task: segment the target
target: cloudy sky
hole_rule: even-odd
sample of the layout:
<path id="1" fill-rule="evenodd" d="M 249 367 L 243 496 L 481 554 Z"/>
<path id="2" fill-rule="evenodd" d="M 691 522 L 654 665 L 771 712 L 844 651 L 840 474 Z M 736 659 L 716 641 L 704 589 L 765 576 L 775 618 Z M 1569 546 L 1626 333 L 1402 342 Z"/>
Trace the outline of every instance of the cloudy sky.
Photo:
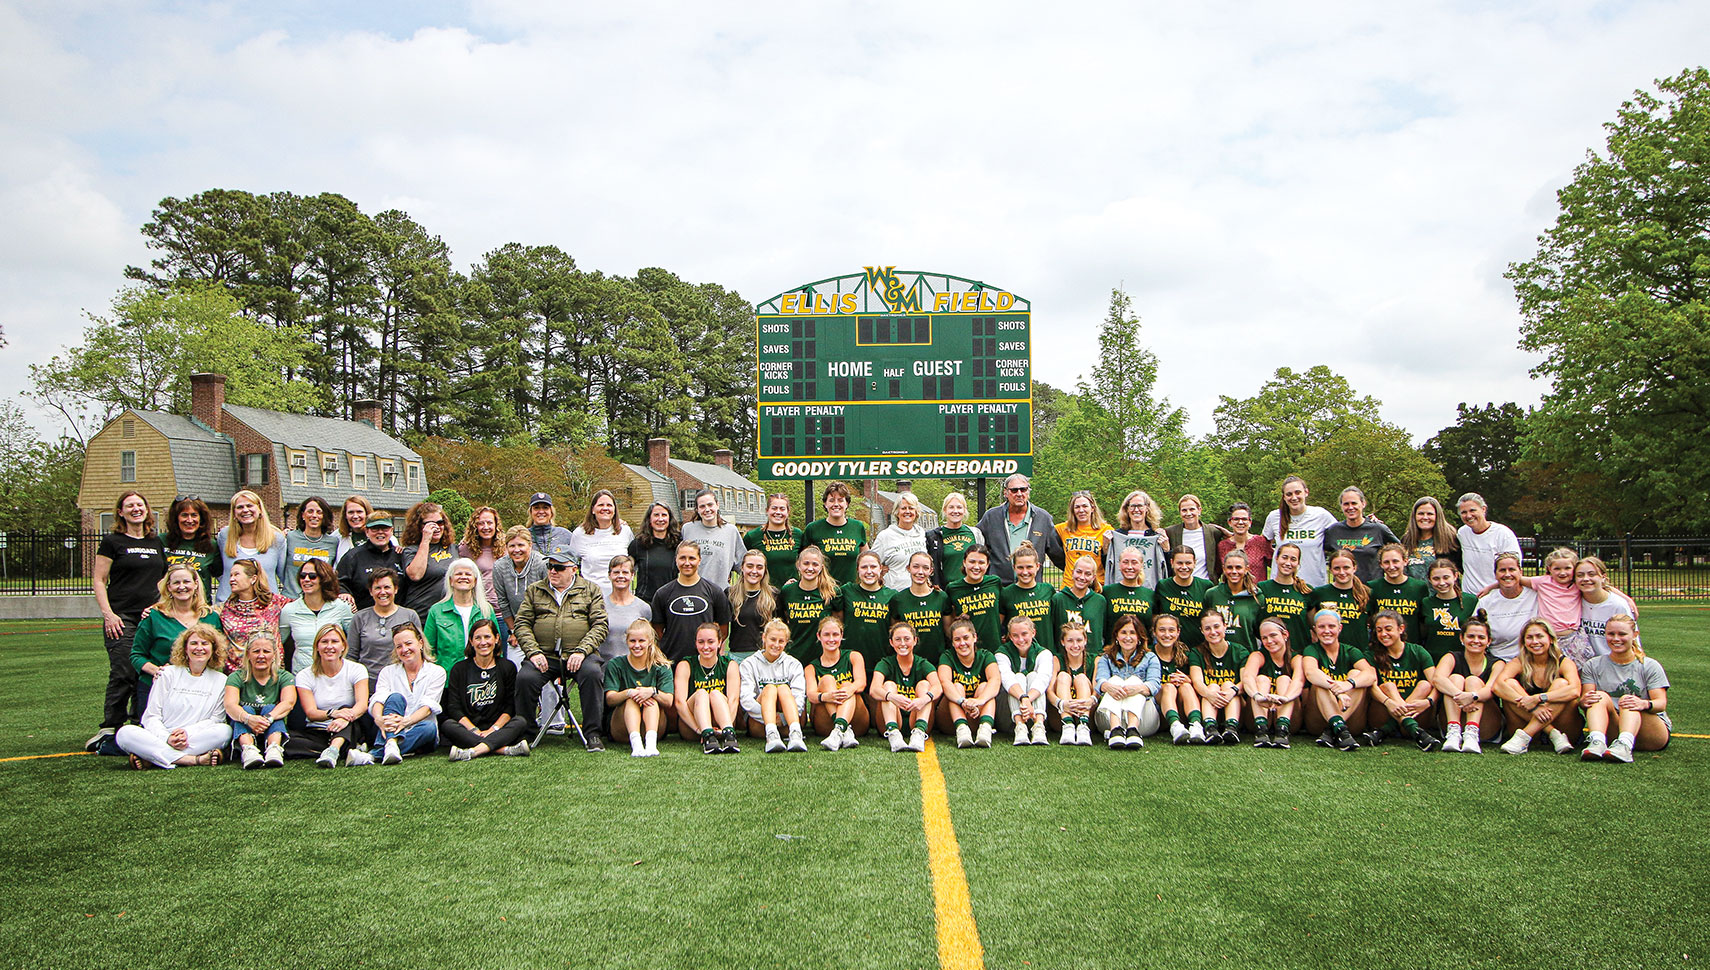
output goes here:
<path id="1" fill-rule="evenodd" d="M 625 274 L 652 264 L 761 299 L 801 283 L 879 263 L 981 278 L 1033 300 L 1036 378 L 1068 388 L 1086 371 L 1111 288 L 1128 290 L 1162 366 L 1161 388 L 1208 432 L 1219 393 L 1250 396 L 1278 366 L 1331 365 L 1421 439 L 1452 422 L 1457 401 L 1537 400 L 1504 266 L 1529 255 L 1555 213 L 1554 196 L 1632 90 L 1706 61 L 1710 3 L 1360 3 L 643 3 L 447 2 L 113 3 L 2 0 L 0 27 L 0 319 L 12 344 L 0 353 L 0 385 L 15 390 L 123 286 L 122 267 L 149 259 L 138 229 L 159 199 L 215 188 L 345 194 L 370 213 L 401 207 L 448 242 L 461 269 L 506 241 L 559 244 L 585 268 Z"/>

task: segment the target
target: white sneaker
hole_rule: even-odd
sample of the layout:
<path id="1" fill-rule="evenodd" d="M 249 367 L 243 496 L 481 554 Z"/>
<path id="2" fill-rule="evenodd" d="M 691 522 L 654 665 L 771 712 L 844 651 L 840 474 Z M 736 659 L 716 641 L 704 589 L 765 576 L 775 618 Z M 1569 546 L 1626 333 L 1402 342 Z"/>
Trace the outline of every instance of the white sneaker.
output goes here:
<path id="1" fill-rule="evenodd" d="M 786 750 L 793 752 L 806 752 L 808 749 L 805 743 L 800 727 L 791 727 L 786 744 Z"/>
<path id="2" fill-rule="evenodd" d="M 402 761 L 401 749 L 395 738 L 388 738 L 385 743 L 381 763 L 385 765 L 395 765 Z"/>
<path id="3" fill-rule="evenodd" d="M 1137 729 L 1127 737 L 1127 746 L 1130 748 L 1137 748 L 1144 747 L 1144 741 Z"/>
<path id="4" fill-rule="evenodd" d="M 1453 753 L 1461 751 L 1462 731 L 1460 724 L 1451 724 L 1446 732 L 1441 750 Z"/>
<path id="5" fill-rule="evenodd" d="M 1194 744 L 1204 744 L 1206 740 L 1206 736 L 1201 723 L 1195 722 L 1190 725 L 1188 729 L 1188 742 Z"/>
<path id="6" fill-rule="evenodd" d="M 1595 737 L 1589 740 L 1582 753 L 1581 760 L 1586 761 L 1600 761 L 1606 757 L 1608 750 L 1608 745 L 1605 738 Z"/>
<path id="7" fill-rule="evenodd" d="M 1091 746 L 1093 743 L 1091 733 L 1090 725 L 1086 723 L 1081 723 L 1078 728 L 1076 744 L 1080 746 Z"/>
<path id="8" fill-rule="evenodd" d="M 267 744 L 263 762 L 264 767 L 273 768 L 282 767 L 284 763 L 284 756 L 282 747 L 277 741 Z"/>
<path id="9" fill-rule="evenodd" d="M 766 733 L 764 752 L 768 753 L 778 753 L 785 750 L 785 743 L 775 729 Z"/>
<path id="10" fill-rule="evenodd" d="M 1017 746 L 1023 746 L 1031 743 L 1030 727 L 1023 721 L 1017 720 L 1013 722 L 1013 744 Z"/>
<path id="11" fill-rule="evenodd" d="M 852 726 L 847 726 L 843 728 L 842 747 L 847 748 L 851 748 L 859 746 L 861 742 L 853 730 Z"/>
<path id="12" fill-rule="evenodd" d="M 973 747 L 974 741 L 972 732 L 968 724 L 964 722 L 956 725 L 955 730 L 956 744 L 958 748 L 964 749 Z"/>
<path id="13" fill-rule="evenodd" d="M 471 749 L 455 746 L 450 746 L 448 753 L 448 760 L 454 762 L 467 761 L 472 760 L 473 756 Z"/>
<path id="14" fill-rule="evenodd" d="M 975 746 L 983 748 L 989 748 L 992 744 L 994 732 L 992 723 L 988 722 L 981 722 L 975 735 Z"/>
<path id="15" fill-rule="evenodd" d="M 924 752 L 927 741 L 927 734 L 924 730 L 914 729 L 910 735 L 908 749 L 914 752 Z"/>
<path id="16" fill-rule="evenodd" d="M 827 751 L 836 751 L 843 747 L 842 740 L 842 730 L 838 728 L 834 728 L 820 743 L 823 749 Z"/>
<path id="17" fill-rule="evenodd" d="M 1032 744 L 1037 745 L 1048 745 L 1049 741 L 1047 736 L 1045 723 L 1042 718 L 1034 723 L 1032 731 Z"/>
<path id="18" fill-rule="evenodd" d="M 1179 721 L 1170 722 L 1170 730 L 1172 743 L 1180 744 L 1189 734 L 1188 728 Z"/>
<path id="19" fill-rule="evenodd" d="M 1513 755 L 1524 754 L 1528 749 L 1532 738 L 1523 731 L 1516 731 L 1507 742 L 1503 743 L 1500 748 L 1503 752 Z"/>
<path id="20" fill-rule="evenodd" d="M 906 750 L 906 742 L 900 730 L 890 730 L 886 732 L 886 736 L 889 740 L 892 753 L 898 753 Z"/>
<path id="21" fill-rule="evenodd" d="M 346 766 L 368 766 L 374 764 L 374 759 L 369 752 L 362 750 L 351 749 L 346 751 L 345 760 Z"/>
<path id="22" fill-rule="evenodd" d="M 504 748 L 501 752 L 502 756 L 529 757 L 531 750 L 528 741 L 524 739 L 516 742 Z"/>
<path id="23" fill-rule="evenodd" d="M 331 746 L 327 746 L 316 759 L 317 768 L 333 768 L 337 766 L 338 760 L 338 749 Z"/>
<path id="24" fill-rule="evenodd" d="M 241 750 L 241 761 L 243 769 L 256 769 L 262 767 L 263 760 L 260 751 L 253 745 L 244 745 Z"/>
<path id="25" fill-rule="evenodd" d="M 1569 738 L 1558 729 L 1550 728 L 1547 734 L 1556 754 L 1567 754 L 1574 751 L 1574 746 Z"/>
<path id="26" fill-rule="evenodd" d="M 1470 731 L 1463 731 L 1461 749 L 1462 753 L 1482 754 L 1478 729 L 1474 728 Z"/>
<path id="27" fill-rule="evenodd" d="M 1126 747 L 1126 737 L 1120 729 L 1114 729 L 1107 733 L 1107 746 L 1112 749 L 1120 749 Z"/>
<path id="28" fill-rule="evenodd" d="M 1065 722 L 1062 727 L 1059 743 L 1061 745 L 1073 745 L 1078 743 L 1079 734 L 1077 725 L 1070 724 Z"/>
<path id="29" fill-rule="evenodd" d="M 1620 739 L 1608 745 L 1604 760 L 1611 760 L 1623 763 L 1632 763 L 1634 759 L 1633 749 L 1625 740 Z"/>

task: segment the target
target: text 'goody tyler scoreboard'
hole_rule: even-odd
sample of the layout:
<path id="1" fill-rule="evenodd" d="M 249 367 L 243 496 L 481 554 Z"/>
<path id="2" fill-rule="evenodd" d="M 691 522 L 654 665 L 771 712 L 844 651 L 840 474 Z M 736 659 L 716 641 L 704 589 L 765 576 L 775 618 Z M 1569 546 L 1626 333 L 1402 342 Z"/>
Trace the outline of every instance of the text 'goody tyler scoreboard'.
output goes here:
<path id="1" fill-rule="evenodd" d="M 787 291 L 757 305 L 758 476 L 761 480 L 848 478 L 970 478 L 1032 473 L 1030 303 L 1009 292 L 978 281 L 946 274 L 867 267 L 863 273 L 817 281 Z"/>

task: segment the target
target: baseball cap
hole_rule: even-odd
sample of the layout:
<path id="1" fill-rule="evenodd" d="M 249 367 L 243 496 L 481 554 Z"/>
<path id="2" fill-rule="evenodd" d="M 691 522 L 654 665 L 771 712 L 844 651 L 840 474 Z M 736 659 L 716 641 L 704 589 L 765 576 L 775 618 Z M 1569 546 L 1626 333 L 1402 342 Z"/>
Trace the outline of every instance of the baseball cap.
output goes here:
<path id="1" fill-rule="evenodd" d="M 552 498 L 546 492 L 537 492 L 531 497 L 529 505 L 532 506 L 544 504 L 550 506 L 554 505 Z"/>

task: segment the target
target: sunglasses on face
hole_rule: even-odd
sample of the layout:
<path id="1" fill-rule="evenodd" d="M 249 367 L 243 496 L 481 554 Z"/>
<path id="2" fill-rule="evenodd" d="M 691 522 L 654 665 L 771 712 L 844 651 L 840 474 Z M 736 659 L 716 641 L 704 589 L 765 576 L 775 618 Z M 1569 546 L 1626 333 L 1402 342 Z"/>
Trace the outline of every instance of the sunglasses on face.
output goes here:
<path id="1" fill-rule="evenodd" d="M 570 568 L 569 564 L 562 564 L 550 563 L 546 566 L 548 570 L 554 572 L 567 570 Z"/>

